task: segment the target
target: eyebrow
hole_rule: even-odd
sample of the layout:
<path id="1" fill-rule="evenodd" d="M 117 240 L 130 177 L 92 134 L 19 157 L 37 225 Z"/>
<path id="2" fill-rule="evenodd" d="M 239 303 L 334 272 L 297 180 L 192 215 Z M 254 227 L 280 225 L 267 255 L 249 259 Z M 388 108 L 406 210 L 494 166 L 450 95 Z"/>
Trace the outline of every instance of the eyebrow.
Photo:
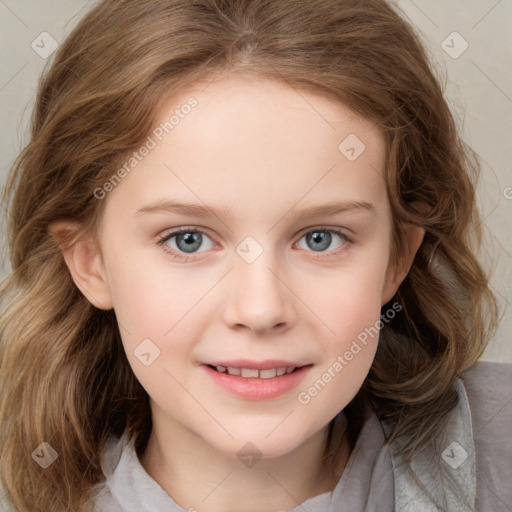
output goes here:
<path id="1" fill-rule="evenodd" d="M 210 206 L 173 201 L 165 200 L 148 204 L 140 208 L 134 215 L 139 216 L 156 213 L 174 213 L 192 217 L 203 218 L 207 218 L 213 216 L 223 216 L 228 217 L 232 214 L 229 209 L 225 207 L 216 209 Z M 339 213 L 365 211 L 375 214 L 377 213 L 373 204 L 363 201 L 339 201 L 322 205 L 307 207 L 298 211 L 291 210 L 288 214 L 295 215 L 296 220 L 304 220 L 315 217 L 334 215 Z"/>

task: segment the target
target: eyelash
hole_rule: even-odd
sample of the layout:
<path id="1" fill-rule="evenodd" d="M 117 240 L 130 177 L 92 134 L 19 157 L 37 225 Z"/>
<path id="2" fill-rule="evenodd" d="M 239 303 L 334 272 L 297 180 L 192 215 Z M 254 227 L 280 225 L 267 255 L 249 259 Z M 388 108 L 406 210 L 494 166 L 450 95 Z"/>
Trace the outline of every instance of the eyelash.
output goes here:
<path id="1" fill-rule="evenodd" d="M 169 255 L 174 259 L 187 261 L 197 253 L 190 253 L 190 255 L 177 252 L 165 246 L 165 243 L 173 237 L 182 233 L 197 233 L 209 236 L 207 232 L 197 228 L 192 228 L 182 227 L 162 237 L 157 241 L 157 245 L 162 246 L 165 253 Z M 301 232 L 299 239 L 300 240 L 306 235 L 313 232 L 329 232 L 334 233 L 340 237 L 344 242 L 340 248 L 328 252 L 326 256 L 321 256 L 322 252 L 318 252 L 317 259 L 320 258 L 336 256 L 348 250 L 350 246 L 354 243 L 352 239 L 348 237 L 345 233 L 340 230 L 323 226 L 317 226 Z"/>

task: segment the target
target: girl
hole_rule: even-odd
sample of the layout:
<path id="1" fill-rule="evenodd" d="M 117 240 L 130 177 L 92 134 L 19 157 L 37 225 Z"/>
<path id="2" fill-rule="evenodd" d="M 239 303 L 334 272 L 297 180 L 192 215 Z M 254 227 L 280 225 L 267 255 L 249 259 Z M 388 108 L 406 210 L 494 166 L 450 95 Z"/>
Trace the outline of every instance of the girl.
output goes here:
<path id="1" fill-rule="evenodd" d="M 12 272 L 1 288 L 1 474 L 6 507 L 23 512 L 74 511 L 356 511 L 508 510 L 512 505 L 512 493 L 506 485 L 512 452 L 506 430 L 510 422 L 511 366 L 477 362 L 497 324 L 498 308 L 476 255 L 481 227 L 475 204 L 476 158 L 457 133 L 452 117 L 417 36 L 395 9 L 383 0 L 103 0 L 95 6 L 60 47 L 39 85 L 30 142 L 16 161 L 5 190 L 8 240 Z"/>

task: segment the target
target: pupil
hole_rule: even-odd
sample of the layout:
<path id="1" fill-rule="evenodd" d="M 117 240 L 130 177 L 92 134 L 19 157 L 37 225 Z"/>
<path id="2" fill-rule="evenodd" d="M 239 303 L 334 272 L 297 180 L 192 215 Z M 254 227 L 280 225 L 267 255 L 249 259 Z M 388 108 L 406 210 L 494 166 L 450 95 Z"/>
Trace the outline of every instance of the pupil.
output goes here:
<path id="1" fill-rule="evenodd" d="M 176 237 L 176 243 L 180 249 L 186 252 L 192 252 L 200 247 L 202 237 L 200 233 L 190 233 L 180 234 Z M 180 240 L 185 242 L 184 246 L 180 245 Z M 196 245 L 194 248 L 194 243 Z"/>
<path id="2" fill-rule="evenodd" d="M 326 231 L 316 231 L 311 233 L 308 237 L 309 241 L 313 240 L 315 244 L 320 243 L 321 247 L 315 249 L 313 246 L 313 250 L 322 250 L 326 248 L 330 245 L 331 237 L 330 233 Z"/>

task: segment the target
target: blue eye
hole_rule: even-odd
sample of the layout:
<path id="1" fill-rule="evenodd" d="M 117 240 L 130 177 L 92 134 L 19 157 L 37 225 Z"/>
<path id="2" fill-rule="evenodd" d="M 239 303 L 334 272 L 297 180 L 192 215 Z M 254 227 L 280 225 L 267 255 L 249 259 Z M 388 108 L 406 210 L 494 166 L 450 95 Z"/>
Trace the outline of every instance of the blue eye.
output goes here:
<path id="1" fill-rule="evenodd" d="M 173 232 L 160 239 L 158 243 L 164 246 L 170 240 L 175 239 L 174 242 L 175 248 L 167 246 L 163 248 L 165 251 L 178 258 L 188 259 L 188 254 L 195 254 L 197 250 L 202 244 L 203 240 L 203 236 L 205 236 L 209 239 L 208 235 L 201 230 L 194 228 L 181 228 Z"/>
<path id="2" fill-rule="evenodd" d="M 322 252 L 330 246 L 333 239 L 331 233 L 333 233 L 345 243 L 341 243 L 341 247 L 345 247 L 346 243 L 350 243 L 350 240 L 339 230 L 320 228 L 308 231 L 300 240 L 305 238 L 307 246 L 313 250 L 313 252 Z M 341 248 L 339 246 L 334 249 Z"/>
<path id="3" fill-rule="evenodd" d="M 204 252 L 212 248 L 213 244 L 210 237 L 201 229 L 184 227 L 170 233 L 159 239 L 157 243 L 163 246 L 165 252 L 175 259 L 181 259 L 186 261 L 199 252 Z M 317 227 L 304 232 L 298 242 L 305 238 L 307 246 L 313 253 L 318 253 L 319 257 L 325 257 L 337 255 L 346 250 L 353 242 L 340 230 L 321 227 Z M 333 239 L 332 232 L 341 240 L 341 244 L 330 250 L 325 251 L 331 244 Z M 210 240 L 210 246 L 202 251 L 197 250 L 203 245 L 204 237 Z M 168 241 L 172 241 L 172 244 L 167 244 Z"/>

